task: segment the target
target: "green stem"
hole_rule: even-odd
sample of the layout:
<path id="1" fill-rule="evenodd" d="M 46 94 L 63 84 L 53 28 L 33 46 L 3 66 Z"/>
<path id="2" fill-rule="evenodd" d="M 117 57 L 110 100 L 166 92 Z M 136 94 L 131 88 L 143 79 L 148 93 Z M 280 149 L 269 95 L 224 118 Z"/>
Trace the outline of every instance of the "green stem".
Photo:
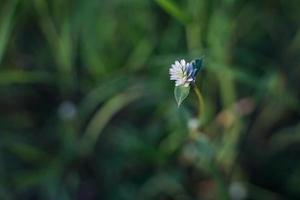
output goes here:
<path id="1" fill-rule="evenodd" d="M 195 84 L 193 84 L 193 88 L 195 92 L 198 99 L 199 106 L 198 108 L 199 112 L 198 114 L 198 118 L 201 119 L 202 115 L 204 112 L 204 99 L 200 90 Z"/>
<path id="2" fill-rule="evenodd" d="M 216 182 L 218 189 L 218 199 L 223 200 L 228 200 L 230 199 L 228 191 L 226 186 L 225 181 L 222 175 L 222 174 L 216 165 L 216 164 L 214 161 L 210 166 L 211 173 L 213 177 Z"/>

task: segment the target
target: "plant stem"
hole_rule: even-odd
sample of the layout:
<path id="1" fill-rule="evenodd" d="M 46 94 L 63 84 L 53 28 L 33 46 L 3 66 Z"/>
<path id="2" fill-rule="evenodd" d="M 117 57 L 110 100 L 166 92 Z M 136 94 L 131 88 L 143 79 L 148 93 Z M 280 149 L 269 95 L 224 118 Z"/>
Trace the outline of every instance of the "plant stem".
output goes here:
<path id="1" fill-rule="evenodd" d="M 197 84 L 193 84 L 193 88 L 195 92 L 198 99 L 199 106 L 198 107 L 199 112 L 198 110 L 198 116 L 199 120 L 201 119 L 202 115 L 204 112 L 204 99 L 200 90 L 196 85 Z"/>
<path id="2" fill-rule="evenodd" d="M 226 187 L 226 184 L 224 179 L 221 173 L 216 164 L 216 162 L 212 162 L 210 166 L 211 173 L 213 177 L 216 182 L 218 189 L 218 199 L 223 200 L 228 200 L 230 199 L 228 191 Z"/>

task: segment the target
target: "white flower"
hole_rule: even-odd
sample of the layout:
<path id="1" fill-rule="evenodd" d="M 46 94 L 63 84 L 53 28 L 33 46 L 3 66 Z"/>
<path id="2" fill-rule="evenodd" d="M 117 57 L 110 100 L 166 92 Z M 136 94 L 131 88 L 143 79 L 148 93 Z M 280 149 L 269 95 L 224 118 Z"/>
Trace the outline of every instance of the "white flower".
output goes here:
<path id="1" fill-rule="evenodd" d="M 192 62 L 190 63 L 182 59 L 180 62 L 176 60 L 174 65 L 173 63 L 170 69 L 169 68 L 170 80 L 175 80 L 175 86 L 182 86 L 187 87 L 191 84 L 189 83 L 195 82 L 195 77 L 197 70 L 194 66 Z"/>

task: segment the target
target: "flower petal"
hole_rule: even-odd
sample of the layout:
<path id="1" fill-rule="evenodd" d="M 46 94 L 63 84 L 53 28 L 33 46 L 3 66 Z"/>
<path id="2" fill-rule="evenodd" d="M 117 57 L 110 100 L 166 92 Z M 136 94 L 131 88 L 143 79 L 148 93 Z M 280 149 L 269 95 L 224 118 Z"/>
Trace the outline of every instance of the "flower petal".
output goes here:
<path id="1" fill-rule="evenodd" d="M 183 59 L 180 61 L 181 65 L 181 66 L 185 66 L 186 65 L 186 61 Z"/>

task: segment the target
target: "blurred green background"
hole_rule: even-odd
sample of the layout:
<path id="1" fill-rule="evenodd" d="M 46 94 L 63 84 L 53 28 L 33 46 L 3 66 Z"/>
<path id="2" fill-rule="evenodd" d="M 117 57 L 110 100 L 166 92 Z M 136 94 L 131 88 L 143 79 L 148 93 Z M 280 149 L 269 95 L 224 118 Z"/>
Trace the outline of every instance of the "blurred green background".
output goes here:
<path id="1" fill-rule="evenodd" d="M 144 200 L 157 199 L 162 200 L 231 199 L 235 200 L 250 199 L 257 200 L 300 199 L 300 105 L 299 101 L 300 89 L 300 0 L 0 0 L 0 199 L 85 200 L 103 199 L 108 200 Z M 178 110 L 173 95 L 174 83 L 169 80 L 168 68 L 177 59 L 194 59 L 202 56 L 205 61 L 205 70 L 200 73 L 196 84 L 201 88 L 205 101 L 205 115 L 199 128 L 197 117 L 197 103 L 195 95 L 191 94 Z"/>

